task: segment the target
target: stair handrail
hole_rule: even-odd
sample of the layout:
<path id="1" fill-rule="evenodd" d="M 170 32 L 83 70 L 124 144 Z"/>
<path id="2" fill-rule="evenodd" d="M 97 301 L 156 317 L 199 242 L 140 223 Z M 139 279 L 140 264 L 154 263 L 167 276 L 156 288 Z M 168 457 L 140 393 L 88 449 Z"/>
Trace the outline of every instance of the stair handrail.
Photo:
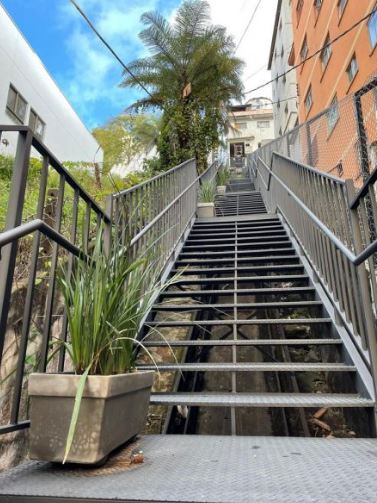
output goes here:
<path id="1" fill-rule="evenodd" d="M 305 188 L 301 186 L 298 170 L 295 182 L 306 198 L 292 190 L 284 177 L 284 162 L 291 162 L 277 153 L 273 153 L 270 167 L 256 151 L 255 155 L 258 164 L 256 186 L 261 192 L 270 213 L 278 213 L 287 225 L 313 269 L 315 281 L 321 283 L 334 307 L 338 322 L 344 326 L 359 349 L 368 351 L 375 389 L 377 388 L 377 351 L 376 320 L 377 292 L 375 264 L 373 260 L 373 254 L 377 249 L 377 239 L 363 247 L 362 228 L 369 224 L 362 212 L 350 208 L 350 202 L 355 199 L 355 190 L 352 181 L 341 181 L 341 186 L 336 186 L 333 193 L 334 197 L 330 202 L 338 210 L 343 209 L 348 214 L 339 216 L 340 227 L 348 223 L 349 227 L 345 232 L 350 234 L 352 241 L 352 248 L 337 235 L 320 216 L 327 213 L 319 207 L 317 215 L 308 204 L 321 206 L 323 199 L 319 189 L 323 189 L 325 197 L 329 195 L 328 189 L 335 181 L 314 169 L 299 165 L 304 173 Z M 263 171 L 272 181 L 268 188 L 261 174 Z M 309 180 L 314 180 L 314 186 L 310 186 Z M 314 177 L 310 179 L 309 172 Z M 340 195 L 344 198 L 339 200 Z"/>

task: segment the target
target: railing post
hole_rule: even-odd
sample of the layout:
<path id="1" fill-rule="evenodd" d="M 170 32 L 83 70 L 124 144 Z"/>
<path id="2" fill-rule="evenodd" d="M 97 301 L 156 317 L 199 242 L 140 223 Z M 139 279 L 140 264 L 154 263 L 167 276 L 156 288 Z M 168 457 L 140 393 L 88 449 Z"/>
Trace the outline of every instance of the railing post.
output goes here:
<path id="1" fill-rule="evenodd" d="M 366 132 L 364 122 L 361 99 L 364 93 L 358 92 L 354 95 L 354 104 L 356 116 L 357 135 L 358 135 L 360 159 L 360 165 L 362 176 L 364 181 L 368 178 L 369 174 L 369 158 Z"/>
<path id="2" fill-rule="evenodd" d="M 360 284 L 360 299 L 362 311 L 364 312 L 364 317 L 367 342 L 370 358 L 373 382 L 376 396 L 377 396 L 377 344 L 375 320 L 372 305 L 372 300 L 369 293 L 370 291 L 367 271 L 364 264 L 362 264 L 357 267 L 357 274 Z M 360 253 L 363 249 L 362 238 L 357 209 L 350 209 L 351 225 L 352 234 L 356 255 Z M 355 190 L 352 180 L 345 180 L 345 185 L 347 193 L 347 198 L 349 206 L 355 197 Z"/>
<path id="3" fill-rule="evenodd" d="M 105 224 L 104 235 L 104 250 L 107 256 L 108 255 L 109 255 L 111 251 L 112 241 L 112 236 L 113 214 L 113 196 L 109 194 L 106 198 L 105 209 L 106 214 L 110 217 L 110 222 L 106 222 Z"/>
<path id="4" fill-rule="evenodd" d="M 9 197 L 5 231 L 20 225 L 22 222 L 22 217 L 29 164 L 32 141 L 33 136 L 31 130 L 20 132 L 18 140 Z M 18 241 L 15 241 L 0 250 L 1 255 L 0 262 L 0 365 L 2 358 L 9 311 L 18 244 Z"/>
<path id="5" fill-rule="evenodd" d="M 313 166 L 312 144 L 311 139 L 310 126 L 311 122 L 309 120 L 306 124 L 306 136 L 308 153 L 307 158 L 307 162 L 309 166 Z"/>

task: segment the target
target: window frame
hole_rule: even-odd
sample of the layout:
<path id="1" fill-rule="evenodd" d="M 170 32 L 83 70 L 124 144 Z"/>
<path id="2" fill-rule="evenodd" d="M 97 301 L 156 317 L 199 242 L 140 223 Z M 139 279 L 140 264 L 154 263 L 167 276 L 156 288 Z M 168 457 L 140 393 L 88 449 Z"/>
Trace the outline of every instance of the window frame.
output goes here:
<path id="1" fill-rule="evenodd" d="M 257 120 L 257 128 L 262 129 L 266 129 L 270 128 L 271 124 L 271 121 L 267 120 Z M 261 125 L 262 123 L 266 125 Z"/>
<path id="2" fill-rule="evenodd" d="M 307 58 L 309 49 L 308 50 L 307 35 L 305 35 L 304 39 L 301 46 L 300 53 L 300 61 L 301 63 Z M 305 47 L 305 56 L 303 56 L 303 50 Z"/>
<path id="3" fill-rule="evenodd" d="M 28 108 L 28 102 L 12 83 L 9 84 L 6 106 L 6 109 L 17 121 L 23 125 L 24 125 L 26 120 Z M 9 104 L 9 96 L 11 89 L 15 94 L 15 102 L 14 111 Z M 25 111 L 23 117 L 18 114 L 18 110 L 19 102 L 21 99 L 25 106 Z"/>
<path id="4" fill-rule="evenodd" d="M 333 53 L 331 44 L 327 45 L 331 41 L 330 37 L 330 33 L 328 32 L 324 41 L 322 51 L 321 49 L 320 57 L 323 71 L 326 69 L 329 62 Z M 328 55 L 326 61 L 324 61 L 324 57 L 323 57 L 325 54 Z"/>
<path id="5" fill-rule="evenodd" d="M 338 11 L 338 15 L 340 21 L 342 18 L 346 8 L 348 1 L 349 0 L 338 0 L 337 5 Z"/>
<path id="6" fill-rule="evenodd" d="M 313 105 L 313 99 L 312 86 L 310 85 L 304 99 L 304 104 L 306 112 L 309 113 Z M 308 107 L 307 101 L 310 96 L 310 103 Z"/>
<path id="7" fill-rule="evenodd" d="M 359 70 L 358 62 L 357 59 L 355 51 L 352 56 L 346 69 L 347 77 L 348 75 L 349 83 L 351 84 L 355 78 Z M 354 60 L 356 64 L 356 68 L 352 76 L 350 73 L 351 68 L 352 70 L 352 64 Z"/>
<path id="8" fill-rule="evenodd" d="M 37 112 L 31 106 L 30 110 L 29 119 L 29 126 L 32 130 L 35 136 L 41 140 L 43 140 L 45 134 L 46 124 L 45 122 Z M 38 134 L 36 127 L 38 123 L 38 122 L 42 124 L 42 134 Z M 33 114 L 35 116 L 34 125 L 31 124 L 31 118 Z"/>
<path id="9" fill-rule="evenodd" d="M 330 105 L 326 114 L 328 129 L 329 136 L 331 135 L 335 128 L 337 123 L 338 123 L 340 117 L 339 110 L 339 104 L 337 96 L 337 94 L 335 94 L 332 99 Z M 331 115 L 330 115 L 333 110 L 337 111 L 336 112 L 336 117 L 334 121 L 330 122 Z"/>
<path id="10" fill-rule="evenodd" d="M 370 18 L 367 23 L 368 30 L 370 42 L 372 50 L 373 52 L 377 45 L 377 12 L 374 12 L 374 13 Z M 373 34 L 375 38 L 373 45 L 372 35 L 370 27 L 373 22 L 374 26 L 374 32 Z M 377 6 L 377 3 L 376 3 L 373 10 L 376 10 Z"/>

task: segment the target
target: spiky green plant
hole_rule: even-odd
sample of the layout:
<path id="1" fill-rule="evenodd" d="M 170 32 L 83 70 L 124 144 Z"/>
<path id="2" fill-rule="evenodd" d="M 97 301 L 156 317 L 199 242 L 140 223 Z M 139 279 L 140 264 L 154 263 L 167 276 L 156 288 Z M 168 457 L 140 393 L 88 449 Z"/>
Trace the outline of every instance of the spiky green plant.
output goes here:
<path id="1" fill-rule="evenodd" d="M 225 186 L 229 182 L 230 176 L 230 172 L 228 168 L 224 167 L 218 170 L 217 177 L 217 185 L 221 186 Z"/>
<path id="2" fill-rule="evenodd" d="M 71 275 L 66 270 L 60 275 L 59 280 L 67 312 L 69 340 L 65 345 L 76 373 L 81 375 L 78 387 L 68 435 L 64 463 L 67 458 L 72 444 L 80 409 L 81 400 L 86 380 L 89 375 L 106 375 L 130 372 L 134 370 L 138 346 L 144 349 L 154 361 L 147 349 L 137 338 L 143 320 L 162 290 L 176 280 L 174 279 L 162 286 L 156 276 L 156 262 L 150 253 L 141 259 L 131 260 L 129 250 L 117 241 L 113 242 L 111 253 L 106 253 L 104 248 L 103 229 L 99 230 L 92 254 L 88 258 L 78 258 Z"/>
<path id="3" fill-rule="evenodd" d="M 216 192 L 215 191 L 215 187 L 213 181 L 208 180 L 203 182 L 202 183 L 199 190 L 199 202 L 205 203 L 209 203 L 214 202 Z"/>

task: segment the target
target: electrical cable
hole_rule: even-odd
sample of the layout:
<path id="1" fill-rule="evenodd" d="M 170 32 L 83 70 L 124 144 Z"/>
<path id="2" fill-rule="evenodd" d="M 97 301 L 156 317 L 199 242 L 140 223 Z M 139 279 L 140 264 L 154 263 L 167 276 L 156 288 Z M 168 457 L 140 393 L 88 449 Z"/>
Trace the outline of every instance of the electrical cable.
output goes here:
<path id="1" fill-rule="evenodd" d="M 304 59 L 299 63 L 291 67 L 290 69 L 283 73 L 278 75 L 273 79 L 262 84 L 253 89 L 246 91 L 245 94 L 249 94 L 260 89 L 261 89 L 277 80 L 303 65 L 307 61 L 313 58 L 320 53 L 325 49 L 333 44 L 346 35 L 354 29 L 363 22 L 369 18 L 377 12 L 377 8 L 376 8 L 358 21 L 349 28 L 340 34 L 332 40 L 325 44 L 318 50 L 313 53 Z"/>

